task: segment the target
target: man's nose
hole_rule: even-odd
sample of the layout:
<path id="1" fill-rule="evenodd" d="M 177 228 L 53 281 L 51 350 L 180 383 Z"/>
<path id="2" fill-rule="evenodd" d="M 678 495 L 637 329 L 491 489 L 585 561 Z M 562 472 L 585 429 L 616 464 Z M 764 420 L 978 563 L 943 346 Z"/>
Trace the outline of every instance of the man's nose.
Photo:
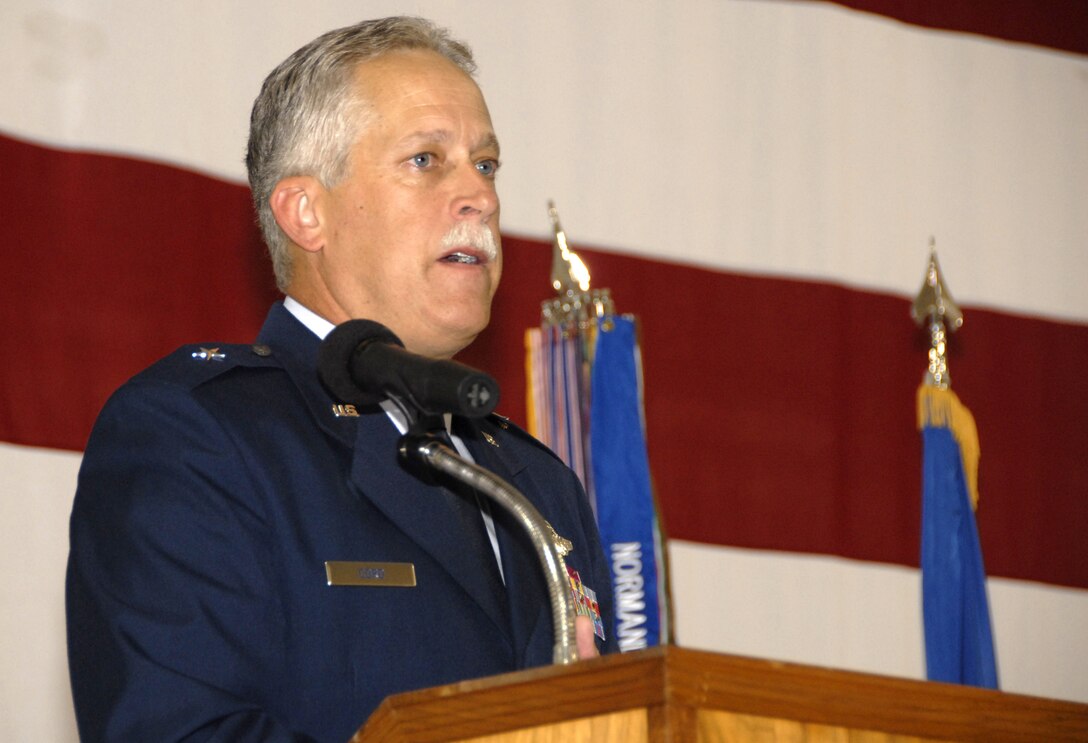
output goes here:
<path id="1" fill-rule="evenodd" d="M 465 174 L 459 174 L 456 184 L 455 196 L 451 207 L 455 217 L 463 219 L 477 217 L 486 222 L 498 209 L 499 202 L 493 181 L 479 173 L 473 163 Z"/>

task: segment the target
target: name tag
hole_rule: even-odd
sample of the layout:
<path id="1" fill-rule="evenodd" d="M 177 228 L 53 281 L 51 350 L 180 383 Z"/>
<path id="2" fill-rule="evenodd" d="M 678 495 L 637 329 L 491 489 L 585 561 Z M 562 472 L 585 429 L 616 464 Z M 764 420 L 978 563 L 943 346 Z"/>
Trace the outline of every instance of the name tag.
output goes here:
<path id="1" fill-rule="evenodd" d="M 348 561 L 325 561 L 325 567 L 328 586 L 374 586 L 397 587 L 416 587 L 414 563 L 405 563 L 354 562 Z"/>

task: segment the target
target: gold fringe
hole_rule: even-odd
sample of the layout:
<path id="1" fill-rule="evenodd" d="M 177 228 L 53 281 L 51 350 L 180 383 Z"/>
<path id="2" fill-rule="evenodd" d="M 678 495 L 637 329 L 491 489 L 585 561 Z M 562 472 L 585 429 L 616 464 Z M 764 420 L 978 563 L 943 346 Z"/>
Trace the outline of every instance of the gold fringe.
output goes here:
<path id="1" fill-rule="evenodd" d="M 980 456 L 980 448 L 976 424 L 972 414 L 953 391 L 922 384 L 918 389 L 917 398 L 917 418 L 919 430 L 926 426 L 949 428 L 959 446 L 968 490 L 973 508 L 977 510 L 978 500 L 978 464 Z"/>
<path id="2" fill-rule="evenodd" d="M 526 386 L 526 404 L 528 432 L 537 439 L 542 439 L 542 435 L 536 403 L 534 388 L 534 373 L 535 360 L 534 333 L 539 334 L 541 330 L 533 328 L 527 328 L 524 334 Z"/>

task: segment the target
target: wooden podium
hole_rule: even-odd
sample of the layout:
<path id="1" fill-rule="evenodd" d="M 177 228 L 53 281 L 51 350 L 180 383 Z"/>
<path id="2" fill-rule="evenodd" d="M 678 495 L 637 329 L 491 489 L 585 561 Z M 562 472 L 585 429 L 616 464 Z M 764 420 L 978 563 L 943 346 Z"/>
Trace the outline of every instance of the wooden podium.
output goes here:
<path id="1" fill-rule="evenodd" d="M 666 647 L 659 647 L 639 652 L 485 678 L 393 696 L 386 700 L 352 739 L 352 743 L 379 741 L 471 741 L 475 743 L 546 743 L 666 741 L 670 743 L 706 743 L 723 741 L 899 741 L 1088 741 L 1088 705 L 1004 693 L 954 685 L 916 681 Z"/>

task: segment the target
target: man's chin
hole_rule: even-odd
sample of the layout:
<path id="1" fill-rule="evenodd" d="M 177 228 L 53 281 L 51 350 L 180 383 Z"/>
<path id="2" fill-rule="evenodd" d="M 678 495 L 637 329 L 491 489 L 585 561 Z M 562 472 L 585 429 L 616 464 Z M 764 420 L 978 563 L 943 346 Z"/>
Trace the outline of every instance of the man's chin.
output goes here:
<path id="1" fill-rule="evenodd" d="M 466 332 L 456 336 L 452 335 L 446 337 L 447 345 L 443 353 L 442 358 L 452 358 L 470 346 L 477 338 L 484 328 L 472 332 Z"/>
<path id="2" fill-rule="evenodd" d="M 412 352 L 433 358 L 451 358 L 469 346 L 488 325 L 489 316 L 470 322 L 450 322 L 436 321 L 428 324 L 424 330 L 411 338 L 401 337 L 406 347 Z"/>

